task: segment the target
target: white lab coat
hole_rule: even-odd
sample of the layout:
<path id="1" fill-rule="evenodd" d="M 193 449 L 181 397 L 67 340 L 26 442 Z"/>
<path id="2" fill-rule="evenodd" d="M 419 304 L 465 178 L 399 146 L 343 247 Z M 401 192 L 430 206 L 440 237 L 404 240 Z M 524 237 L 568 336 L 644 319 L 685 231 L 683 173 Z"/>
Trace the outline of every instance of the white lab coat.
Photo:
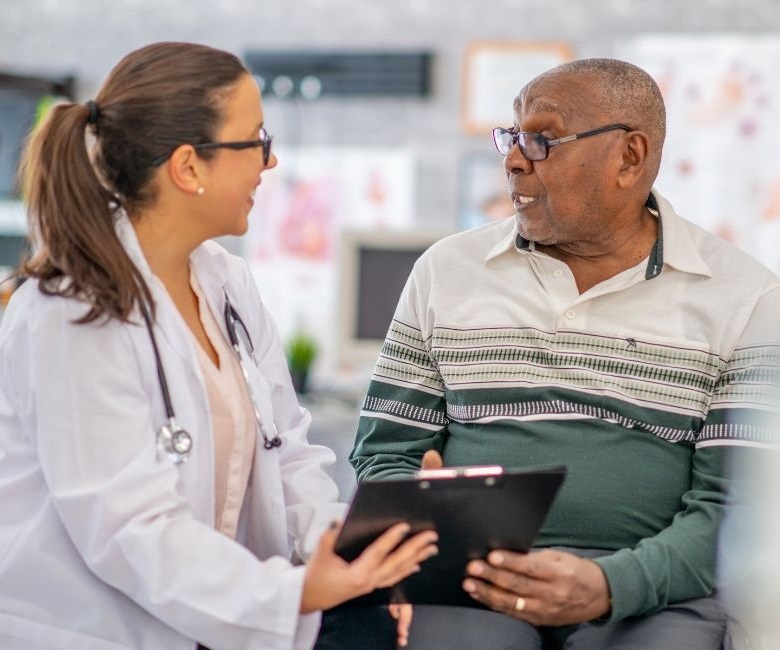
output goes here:
<path id="1" fill-rule="evenodd" d="M 331 450 L 307 444 L 308 413 L 297 405 L 276 329 L 264 307 L 245 263 L 209 241 L 191 255 L 191 266 L 219 323 L 223 323 L 224 289 L 247 326 L 256 349 L 258 367 L 248 361 L 251 382 L 264 422 L 274 422 L 284 443 L 270 452 L 259 441 L 239 527 L 240 544 L 214 530 L 214 463 L 208 400 L 192 341 L 175 306 L 149 270 L 127 217 L 121 216 L 116 228 L 129 254 L 147 278 L 158 306 L 156 333 L 178 423 L 192 434 L 193 448 L 188 462 L 175 466 L 155 449 L 155 433 L 166 420 L 150 339 L 145 326 L 118 323 L 78 325 L 71 322 L 86 312 L 83 302 L 42 295 L 33 281 L 25 283 L 11 299 L 0 332 L 0 649 L 29 650 L 192 650 L 196 640 L 213 649 L 301 649 L 313 646 L 320 620 L 319 614 L 298 615 L 305 569 L 289 562 L 295 544 L 300 555 L 306 556 L 331 518 L 343 516 L 344 506 L 336 503 L 337 489 L 323 468 L 335 460 Z"/>

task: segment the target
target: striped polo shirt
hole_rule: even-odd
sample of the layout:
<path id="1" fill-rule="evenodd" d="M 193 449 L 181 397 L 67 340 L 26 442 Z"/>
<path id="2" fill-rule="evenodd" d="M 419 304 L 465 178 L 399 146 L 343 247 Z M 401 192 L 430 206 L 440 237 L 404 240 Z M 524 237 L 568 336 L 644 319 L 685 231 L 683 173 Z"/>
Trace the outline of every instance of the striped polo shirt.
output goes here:
<path id="1" fill-rule="evenodd" d="M 418 260 L 401 297 L 368 390 L 351 459 L 361 480 L 409 474 L 418 468 L 422 454 L 432 447 L 441 451 L 446 465 L 493 464 L 516 467 L 564 463 L 570 468 L 567 480 L 537 541 L 539 546 L 560 545 L 621 551 L 600 561 L 611 585 L 614 617 L 656 611 L 667 603 L 707 594 L 713 582 L 714 548 L 728 484 L 724 466 L 724 450 L 735 447 L 760 447 L 773 441 L 766 416 L 779 403 L 775 370 L 780 360 L 780 280 L 742 251 L 676 215 L 670 204 L 654 190 L 647 203 L 659 218 L 659 239 L 647 259 L 580 294 L 568 265 L 539 251 L 519 236 L 514 217 L 455 235 L 438 242 Z"/>

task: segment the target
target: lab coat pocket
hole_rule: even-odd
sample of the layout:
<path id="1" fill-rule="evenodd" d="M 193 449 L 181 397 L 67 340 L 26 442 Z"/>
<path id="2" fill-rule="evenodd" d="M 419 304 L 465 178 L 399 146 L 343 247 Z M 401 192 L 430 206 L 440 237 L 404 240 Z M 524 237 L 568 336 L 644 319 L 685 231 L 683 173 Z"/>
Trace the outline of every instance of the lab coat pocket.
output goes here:
<path id="1" fill-rule="evenodd" d="M 129 646 L 106 640 L 73 632 L 69 630 L 6 614 L 0 614 L 0 647 L 4 650 L 29 650 L 33 648 L 37 650 L 132 650 Z"/>

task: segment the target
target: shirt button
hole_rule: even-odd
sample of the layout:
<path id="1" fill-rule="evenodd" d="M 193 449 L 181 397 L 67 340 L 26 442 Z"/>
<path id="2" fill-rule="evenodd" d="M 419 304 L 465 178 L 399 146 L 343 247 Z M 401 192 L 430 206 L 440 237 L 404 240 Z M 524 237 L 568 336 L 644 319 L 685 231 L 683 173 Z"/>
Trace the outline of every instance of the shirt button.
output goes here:
<path id="1" fill-rule="evenodd" d="M 575 315 L 576 315 L 574 310 L 567 310 L 565 314 L 566 318 L 570 320 L 573 319 L 574 319 Z"/>
<path id="2" fill-rule="evenodd" d="M 563 275 L 563 271 L 560 269 L 556 269 L 553 274 L 556 277 L 560 277 Z"/>

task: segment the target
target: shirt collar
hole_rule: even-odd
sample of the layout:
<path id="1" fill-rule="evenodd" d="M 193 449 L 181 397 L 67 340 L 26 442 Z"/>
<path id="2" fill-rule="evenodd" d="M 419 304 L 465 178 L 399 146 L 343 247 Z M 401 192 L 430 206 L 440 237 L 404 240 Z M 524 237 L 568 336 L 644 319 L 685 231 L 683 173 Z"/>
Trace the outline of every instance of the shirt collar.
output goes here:
<path id="1" fill-rule="evenodd" d="M 703 258 L 697 245 L 692 236 L 690 225 L 676 213 L 670 203 L 654 189 L 648 199 L 648 207 L 654 209 L 653 203 L 660 217 L 660 226 L 659 235 L 663 232 L 662 241 L 663 253 L 662 262 L 667 265 L 677 270 L 693 274 L 711 277 L 712 271 Z"/>
<path id="2" fill-rule="evenodd" d="M 711 270 L 702 257 L 685 222 L 675 213 L 670 203 L 655 190 L 652 191 L 645 205 L 659 217 L 658 238 L 649 256 L 645 277 L 649 280 L 659 276 L 665 264 L 680 271 L 711 277 Z M 485 257 L 485 263 L 513 249 L 519 252 L 529 253 L 535 251 L 535 243 L 525 239 L 517 232 L 517 219 L 507 220 L 507 232 L 491 249 Z"/>

